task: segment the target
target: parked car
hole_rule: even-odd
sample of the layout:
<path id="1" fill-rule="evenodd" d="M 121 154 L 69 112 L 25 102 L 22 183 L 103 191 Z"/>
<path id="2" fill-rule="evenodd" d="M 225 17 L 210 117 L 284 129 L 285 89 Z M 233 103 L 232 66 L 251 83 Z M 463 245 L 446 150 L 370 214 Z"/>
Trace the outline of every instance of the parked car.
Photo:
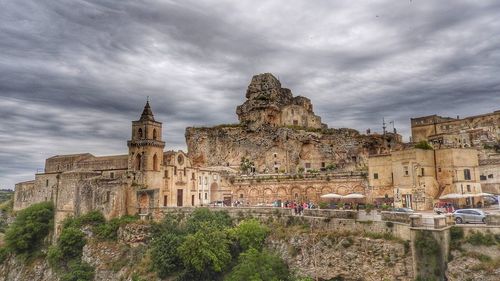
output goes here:
<path id="1" fill-rule="evenodd" d="M 453 214 L 454 219 L 457 224 L 466 223 L 485 223 L 486 213 L 481 210 L 477 209 L 458 209 L 460 210 L 456 210 Z"/>
<path id="2" fill-rule="evenodd" d="M 413 209 L 409 208 L 393 208 L 392 211 L 395 212 L 411 213 L 415 212 L 414 211 Z"/>

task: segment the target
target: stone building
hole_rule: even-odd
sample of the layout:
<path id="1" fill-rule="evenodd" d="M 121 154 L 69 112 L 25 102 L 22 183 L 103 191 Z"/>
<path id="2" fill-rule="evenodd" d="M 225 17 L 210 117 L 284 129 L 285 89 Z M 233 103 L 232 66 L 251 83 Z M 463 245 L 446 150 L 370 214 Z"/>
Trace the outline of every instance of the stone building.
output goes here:
<path id="1" fill-rule="evenodd" d="M 128 155 L 96 156 L 88 153 L 69 155 L 59 155 L 46 159 L 44 172 L 35 174 L 35 180 L 16 184 L 14 199 L 14 210 L 20 210 L 32 204 L 45 201 L 54 201 L 56 212 L 56 231 L 64 217 L 83 214 L 93 210 L 100 210 L 107 219 L 129 214 L 149 215 L 154 208 L 166 206 L 194 206 L 205 205 L 214 200 L 230 200 L 231 192 L 227 187 L 228 183 L 220 175 L 227 172 L 221 172 L 216 168 L 205 168 L 193 167 L 189 158 L 183 151 L 164 151 L 165 143 L 162 139 L 162 123 L 155 120 L 148 101 L 139 120 L 132 122 L 131 138 L 128 142 Z"/>
<path id="2" fill-rule="evenodd" d="M 369 157 L 369 189 L 373 190 L 377 197 L 388 197 L 393 199 L 395 206 L 404 207 L 420 210 L 432 209 L 433 204 L 444 194 L 454 193 L 473 196 L 482 192 L 479 176 L 479 166 L 477 153 L 476 149 L 461 149 L 451 148 L 430 150 L 411 148 L 392 152 L 385 155 L 374 155 Z M 473 198 L 467 198 L 464 204 L 471 205 L 475 203 Z"/>
<path id="3" fill-rule="evenodd" d="M 415 118 L 411 118 L 412 142 L 428 141 L 436 147 L 471 147 L 482 148 L 486 146 L 498 144 L 500 140 L 500 111 L 494 111 L 496 112 L 480 115 L 467 117 L 462 119 L 458 118 L 443 117 L 436 115 Z"/>
<path id="4" fill-rule="evenodd" d="M 500 194 L 500 154 L 492 154 L 483 159 L 479 160 L 479 174 L 481 185 L 483 192 L 494 194 Z"/>

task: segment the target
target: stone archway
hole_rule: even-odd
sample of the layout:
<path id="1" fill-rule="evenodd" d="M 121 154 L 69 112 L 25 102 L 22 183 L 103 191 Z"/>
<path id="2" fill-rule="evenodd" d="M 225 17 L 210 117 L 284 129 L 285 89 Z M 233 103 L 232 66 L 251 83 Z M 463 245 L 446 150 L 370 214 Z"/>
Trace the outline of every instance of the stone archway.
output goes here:
<path id="1" fill-rule="evenodd" d="M 222 198 L 218 198 L 218 184 L 214 182 L 210 186 L 210 202 L 212 202 L 218 200 L 222 200 Z"/>
<path id="2" fill-rule="evenodd" d="M 265 188 L 263 194 L 263 202 L 261 203 L 267 204 L 271 204 L 274 200 L 274 198 L 272 190 L 269 188 Z"/>
<path id="3" fill-rule="evenodd" d="M 140 194 L 138 202 L 139 204 L 139 214 L 148 214 L 149 210 L 150 203 L 149 202 L 149 197 L 147 193 L 143 193 L 141 194 Z"/>
<path id="4" fill-rule="evenodd" d="M 314 187 L 308 187 L 305 192 L 305 196 L 304 200 L 307 201 L 309 201 L 316 202 L 318 198 L 316 190 Z"/>
<path id="5" fill-rule="evenodd" d="M 281 200 L 283 202 L 289 200 L 290 200 L 290 199 L 285 188 L 281 187 L 277 189 L 277 200 Z"/>
<path id="6" fill-rule="evenodd" d="M 301 190 L 299 187 L 292 187 L 291 190 L 290 195 L 291 193 L 291 200 L 295 201 L 299 201 L 303 199 L 302 197 L 303 197 Z"/>
<path id="7" fill-rule="evenodd" d="M 250 205 L 256 205 L 258 202 L 259 198 L 258 194 L 258 190 L 254 188 L 250 190 L 248 198 L 248 201 Z"/>

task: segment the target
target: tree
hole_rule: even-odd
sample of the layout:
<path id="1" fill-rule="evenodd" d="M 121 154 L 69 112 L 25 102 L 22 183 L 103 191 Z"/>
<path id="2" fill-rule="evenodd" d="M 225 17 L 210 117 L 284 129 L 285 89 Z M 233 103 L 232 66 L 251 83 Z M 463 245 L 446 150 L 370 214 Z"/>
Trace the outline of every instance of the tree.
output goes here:
<path id="1" fill-rule="evenodd" d="M 241 222 L 235 227 L 229 230 L 230 235 L 233 239 L 237 240 L 244 251 L 249 249 L 254 248 L 258 250 L 262 249 L 263 244 L 269 232 L 269 228 L 265 226 L 260 224 L 256 219 L 248 219 Z"/>
<path id="2" fill-rule="evenodd" d="M 229 275 L 223 280 L 227 281 L 281 281 L 290 280 L 290 273 L 287 266 L 281 258 L 266 251 L 261 252 L 251 247 L 249 250 L 241 254 L 238 260 L 238 264 L 233 269 Z"/>
<path id="3" fill-rule="evenodd" d="M 415 148 L 420 149 L 428 150 L 432 150 L 433 148 L 427 141 L 423 140 L 424 141 L 421 141 L 414 146 Z"/>
<path id="4" fill-rule="evenodd" d="M 75 262 L 70 262 L 69 267 L 68 273 L 64 274 L 61 278 L 61 281 L 89 281 L 94 280 L 94 268 L 92 267 L 88 264 L 84 262 L 78 261 L 73 261 Z"/>
<path id="5" fill-rule="evenodd" d="M 243 157 L 241 158 L 240 167 L 240 171 L 245 174 L 248 174 L 254 166 L 254 162 L 250 161 L 248 158 Z"/>
<path id="6" fill-rule="evenodd" d="M 166 232 L 168 233 L 163 233 L 158 237 L 153 240 L 151 248 L 151 253 L 153 265 L 153 269 L 157 272 L 160 278 L 164 278 L 168 277 L 171 273 L 175 272 L 180 267 L 181 263 L 177 249 L 181 245 L 183 241 L 182 236 Z"/>
<path id="7" fill-rule="evenodd" d="M 188 235 L 185 240 L 178 249 L 179 255 L 186 269 L 190 271 L 202 272 L 207 270 L 217 272 L 222 272 L 231 260 L 231 256 L 229 248 L 230 242 L 225 232 L 209 225 L 206 225 L 194 234 Z"/>
<path id="8" fill-rule="evenodd" d="M 203 225 L 207 224 L 217 229 L 221 230 L 232 225 L 232 220 L 227 211 L 212 211 L 207 208 L 197 208 L 192 214 L 189 218 L 186 223 L 186 228 L 189 233 L 195 233 L 203 227 Z"/>
<path id="9" fill-rule="evenodd" d="M 71 259 L 72 258 L 78 258 L 82 255 L 82 250 L 86 243 L 85 235 L 80 229 L 73 227 L 63 228 L 58 243 L 59 248 L 63 257 Z"/>
<path id="10" fill-rule="evenodd" d="M 49 202 L 41 202 L 43 203 L 34 204 L 18 213 L 18 215 L 13 223 L 8 229 L 6 233 L 5 240 L 8 248 L 19 254 L 24 253 L 33 253 L 40 247 L 44 239 L 53 227 L 53 219 L 54 215 L 53 208 L 53 204 Z"/>

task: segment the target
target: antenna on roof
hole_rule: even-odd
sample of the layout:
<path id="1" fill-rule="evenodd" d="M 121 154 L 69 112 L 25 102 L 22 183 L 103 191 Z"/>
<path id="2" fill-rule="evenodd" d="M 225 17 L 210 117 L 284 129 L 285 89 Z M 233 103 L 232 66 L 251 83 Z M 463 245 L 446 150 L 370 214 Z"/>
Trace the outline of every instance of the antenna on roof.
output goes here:
<path id="1" fill-rule="evenodd" d="M 383 116 L 383 135 L 387 134 L 386 133 L 386 126 L 385 119 Z"/>

